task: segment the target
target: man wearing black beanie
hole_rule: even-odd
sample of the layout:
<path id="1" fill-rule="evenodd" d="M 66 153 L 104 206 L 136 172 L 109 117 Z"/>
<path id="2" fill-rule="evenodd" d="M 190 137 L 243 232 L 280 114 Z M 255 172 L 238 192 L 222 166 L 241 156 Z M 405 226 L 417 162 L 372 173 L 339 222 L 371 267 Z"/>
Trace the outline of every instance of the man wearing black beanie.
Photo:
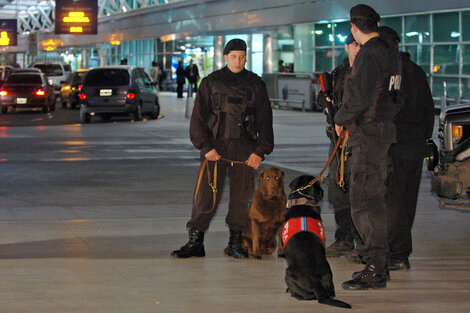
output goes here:
<path id="1" fill-rule="evenodd" d="M 272 124 L 272 112 L 265 84 L 259 76 L 245 69 L 247 44 L 241 39 L 232 39 L 225 45 L 224 56 L 227 66 L 212 73 L 202 81 L 196 97 L 190 124 L 190 138 L 194 146 L 201 151 L 201 165 L 198 176 L 198 183 L 195 189 L 191 220 L 187 224 L 190 240 L 178 250 L 173 251 L 171 255 L 176 258 L 201 257 L 205 256 L 203 241 L 205 233 L 216 212 L 227 173 L 230 180 L 230 197 L 229 208 L 226 220 L 230 233 L 228 248 L 228 255 L 239 259 L 248 257 L 247 252 L 243 249 L 241 235 L 248 219 L 248 205 L 254 191 L 255 171 L 259 166 L 265 155 L 272 152 L 274 144 Z"/>
<path id="2" fill-rule="evenodd" d="M 374 9 L 361 3 L 350 10 L 351 31 L 355 39 L 362 46 L 355 60 L 342 105 L 335 117 L 337 132 L 341 133 L 343 126 L 350 134 L 348 144 L 352 151 L 351 158 L 351 172 L 350 195 L 351 215 L 359 237 L 356 248 L 366 265 L 364 269 L 353 274 L 352 279 L 342 283 L 343 289 L 360 290 L 371 288 L 385 288 L 389 277 L 387 265 L 389 254 L 388 238 L 389 226 L 389 214 L 385 199 L 389 160 L 387 155 L 391 144 L 396 141 L 396 126 L 393 119 L 401 107 L 401 62 L 397 48 L 379 37 L 378 24 L 380 17 Z"/>
<path id="3" fill-rule="evenodd" d="M 347 157 L 348 151 L 347 147 L 340 148 L 345 150 L 345 154 L 338 153 L 331 163 L 329 169 L 328 200 L 333 206 L 337 228 L 335 232 L 335 242 L 326 248 L 326 257 L 336 257 L 345 256 L 350 262 L 360 262 L 359 258 L 356 254 L 354 241 L 357 236 L 351 217 L 350 205 L 348 188 L 350 179 L 349 170 L 350 158 Z M 346 83 L 350 75 L 356 55 L 359 52 L 360 46 L 355 40 L 351 33 L 346 37 L 344 46 L 348 56 L 344 59 L 342 64 L 335 68 L 331 74 L 333 85 L 332 95 L 333 99 L 329 99 L 325 93 L 321 92 L 319 93 L 317 102 L 325 108 L 329 106 L 328 102 L 331 102 L 333 120 L 335 112 L 341 107 Z M 330 139 L 330 154 L 336 144 L 332 129 L 329 125 L 327 128 L 327 134 Z M 344 162 L 344 186 L 340 185 L 337 180 L 340 176 L 338 172 L 341 162 Z M 328 121 L 331 114 L 327 113 Z"/>
<path id="4" fill-rule="evenodd" d="M 434 103 L 426 75 L 422 68 L 411 61 L 409 52 L 400 52 L 402 63 L 403 96 L 404 104 L 395 119 L 397 127 L 397 142 L 392 144 L 389 153 L 391 161 L 391 170 L 387 187 L 387 202 L 390 213 L 390 236 L 389 240 L 390 260 L 389 270 L 410 270 L 409 256 L 412 252 L 412 236 L 411 231 L 415 216 L 422 170 L 423 160 L 426 155 L 427 139 L 432 137 L 434 125 Z M 379 29 L 380 36 L 391 41 L 397 48 L 400 41 L 399 35 L 392 29 L 382 25 Z"/>

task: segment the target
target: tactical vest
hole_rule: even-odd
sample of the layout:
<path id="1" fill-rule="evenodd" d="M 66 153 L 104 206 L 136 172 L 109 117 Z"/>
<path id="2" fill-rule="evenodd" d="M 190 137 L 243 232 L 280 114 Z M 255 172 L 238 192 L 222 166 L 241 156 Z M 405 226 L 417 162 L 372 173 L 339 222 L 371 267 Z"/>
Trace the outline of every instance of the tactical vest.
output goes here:
<path id="1" fill-rule="evenodd" d="M 258 135 L 256 128 L 255 92 L 257 83 L 257 76 L 248 72 L 246 78 L 237 84 L 233 84 L 232 82 L 225 80 L 221 71 L 217 71 L 209 75 L 211 88 L 211 100 L 210 102 L 212 113 L 208 121 L 208 125 L 214 138 L 239 139 L 245 139 L 256 140 Z"/>

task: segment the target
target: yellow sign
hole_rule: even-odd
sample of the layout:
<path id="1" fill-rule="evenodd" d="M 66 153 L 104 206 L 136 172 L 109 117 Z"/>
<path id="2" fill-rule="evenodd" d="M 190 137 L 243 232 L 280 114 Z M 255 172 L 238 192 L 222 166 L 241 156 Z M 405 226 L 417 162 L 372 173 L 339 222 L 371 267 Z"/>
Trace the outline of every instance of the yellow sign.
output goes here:
<path id="1" fill-rule="evenodd" d="M 9 46 L 10 44 L 10 38 L 8 37 L 8 33 L 5 31 L 1 31 L 0 34 L 0 46 Z"/>
<path id="2" fill-rule="evenodd" d="M 71 11 L 73 12 L 69 12 L 69 15 L 63 18 L 63 22 L 68 23 L 89 23 L 90 21 L 91 20 L 87 17 L 86 17 L 84 12 L 77 12 Z"/>
<path id="3" fill-rule="evenodd" d="M 81 33 L 83 32 L 83 28 L 79 26 L 73 26 L 75 27 L 70 27 L 70 32 L 73 33 Z"/>

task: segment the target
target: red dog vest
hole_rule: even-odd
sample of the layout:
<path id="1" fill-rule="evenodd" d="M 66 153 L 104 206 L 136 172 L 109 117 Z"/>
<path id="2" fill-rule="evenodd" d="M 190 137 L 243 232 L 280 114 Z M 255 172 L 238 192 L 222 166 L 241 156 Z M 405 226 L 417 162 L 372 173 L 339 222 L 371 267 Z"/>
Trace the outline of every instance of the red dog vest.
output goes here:
<path id="1" fill-rule="evenodd" d="M 324 227 L 321 221 L 312 218 L 306 217 L 300 217 L 298 218 L 289 219 L 284 225 L 282 233 L 282 240 L 284 249 L 290 238 L 298 232 L 303 231 L 309 231 L 313 233 L 319 237 L 322 241 L 325 246 L 325 232 Z"/>

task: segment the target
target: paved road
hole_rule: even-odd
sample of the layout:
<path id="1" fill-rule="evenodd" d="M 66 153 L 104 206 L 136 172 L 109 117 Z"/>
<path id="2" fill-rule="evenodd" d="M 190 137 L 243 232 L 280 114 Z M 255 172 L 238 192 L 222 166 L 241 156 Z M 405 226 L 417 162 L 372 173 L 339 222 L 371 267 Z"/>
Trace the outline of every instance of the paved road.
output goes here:
<path id="1" fill-rule="evenodd" d="M 264 257 L 262 261 L 250 260 L 241 261 L 226 257 L 222 252 L 227 243 L 228 232 L 224 222 L 227 198 L 225 193 L 221 205 L 206 237 L 206 259 L 174 260 L 168 254 L 187 240 L 185 225 L 190 213 L 192 193 L 199 163 L 199 155 L 188 139 L 189 120 L 185 117 L 186 99 L 178 100 L 172 93 L 161 93 L 161 119 L 133 123 L 129 117 L 102 123 L 97 119 L 86 125 L 79 124 L 78 111 L 58 107 L 52 114 L 14 112 L 0 117 L 0 312 L 44 313 L 57 312 L 131 312 L 200 313 L 241 312 L 245 313 L 322 312 L 339 312 L 339 310 L 308 301 L 296 301 L 285 293 L 284 261 L 272 256 Z M 412 271 L 394 273 L 386 290 L 362 292 L 344 291 L 339 285 L 361 267 L 341 259 L 330 259 L 338 298 L 353 304 L 353 312 L 369 313 L 386 312 L 469 312 L 470 270 L 470 213 L 439 208 L 436 197 L 430 192 L 429 174 L 424 171 L 414 231 L 414 251 L 411 259 Z M 263 167 L 277 166 L 285 170 L 287 183 L 301 173 L 319 173 L 327 159 L 328 143 L 324 129 L 324 114 L 274 110 L 275 151 L 263 161 Z M 334 240 L 334 217 L 326 196 L 321 203 L 328 245 Z"/>

